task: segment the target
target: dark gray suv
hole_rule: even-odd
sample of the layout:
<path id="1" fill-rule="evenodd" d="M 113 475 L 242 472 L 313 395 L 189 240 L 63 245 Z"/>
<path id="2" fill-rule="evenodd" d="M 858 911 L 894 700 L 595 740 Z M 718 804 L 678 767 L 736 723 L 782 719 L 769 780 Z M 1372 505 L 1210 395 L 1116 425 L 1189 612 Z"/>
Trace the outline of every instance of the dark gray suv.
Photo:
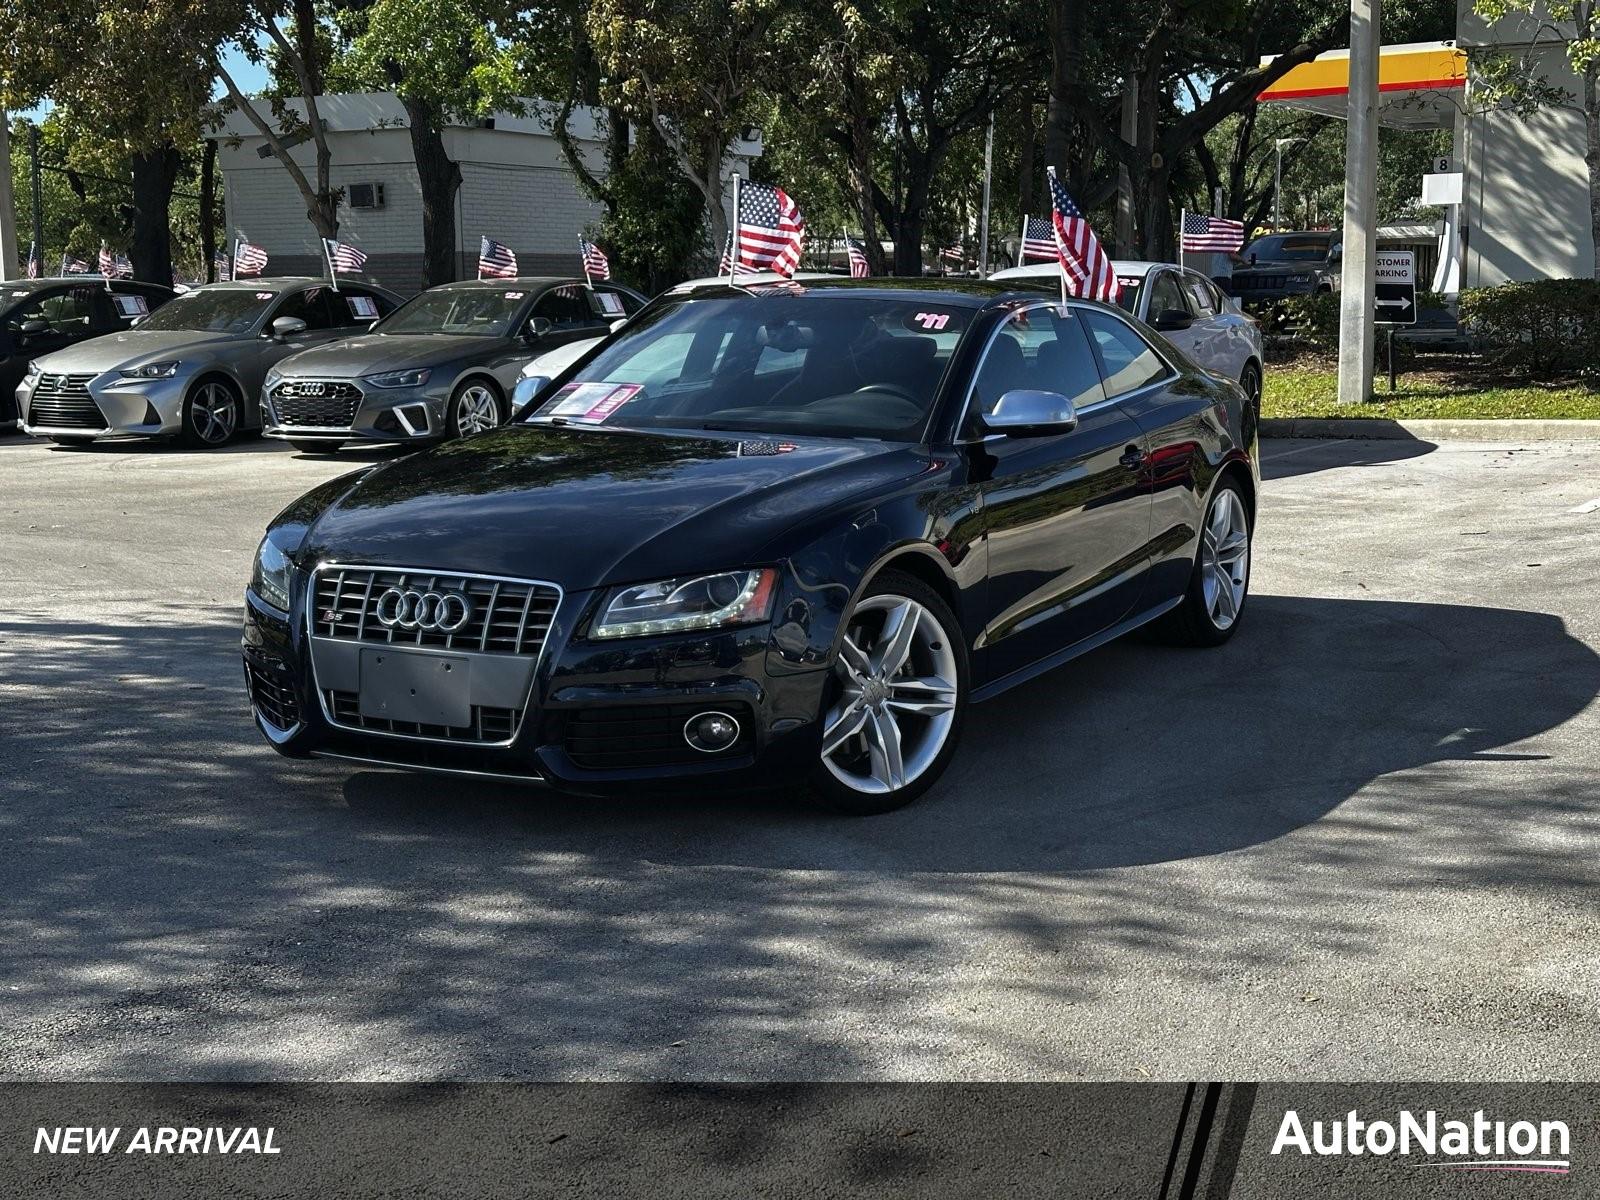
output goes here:
<path id="1" fill-rule="evenodd" d="M 1234 269 L 1231 279 L 1231 292 L 1245 308 L 1256 311 L 1273 309 L 1288 297 L 1338 291 L 1341 264 L 1340 234 L 1330 231 L 1271 233 L 1255 240 L 1243 252 L 1244 265 Z"/>

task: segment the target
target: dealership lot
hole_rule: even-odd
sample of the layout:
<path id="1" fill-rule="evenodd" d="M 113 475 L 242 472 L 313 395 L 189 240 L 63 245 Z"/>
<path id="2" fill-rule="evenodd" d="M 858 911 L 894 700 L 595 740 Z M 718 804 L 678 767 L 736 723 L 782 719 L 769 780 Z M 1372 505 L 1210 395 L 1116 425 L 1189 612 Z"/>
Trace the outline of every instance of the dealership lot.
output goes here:
<path id="1" fill-rule="evenodd" d="M 205 454 L 130 442 L 74 451 L 0 437 L 0 1029 L 0 1076 L 26 1079 L 813 1078 L 1536 1078 L 1586 1073 L 1600 1029 L 1600 939 L 1592 904 L 1600 866 L 1600 509 L 1600 446 L 1390 442 L 1268 442 L 1252 598 L 1240 636 L 1205 658 L 1135 642 L 1113 646 L 979 708 L 951 773 L 921 803 L 881 818 L 842 821 L 773 799 L 606 803 L 275 757 L 251 727 L 237 657 L 239 597 L 262 526 L 284 503 L 318 481 L 389 452 L 316 459 L 256 441 Z"/>

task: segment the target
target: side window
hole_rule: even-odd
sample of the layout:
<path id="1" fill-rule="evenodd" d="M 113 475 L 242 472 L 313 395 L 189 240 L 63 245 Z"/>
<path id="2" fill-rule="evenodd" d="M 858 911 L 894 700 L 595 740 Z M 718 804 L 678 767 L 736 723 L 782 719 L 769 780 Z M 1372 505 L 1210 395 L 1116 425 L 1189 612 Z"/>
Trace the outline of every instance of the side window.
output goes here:
<path id="1" fill-rule="evenodd" d="M 1098 370 L 1082 328 L 1078 310 L 1043 306 L 1025 309 L 1011 315 L 994 336 L 987 349 L 973 384 L 973 411 L 985 414 L 992 412 L 1000 397 L 1010 390 L 1025 388 L 1053 391 L 1066 395 L 1079 408 L 1105 398 Z"/>
<path id="2" fill-rule="evenodd" d="M 142 290 L 125 285 L 113 285 L 110 294 L 102 297 L 103 303 L 97 318 L 97 324 L 116 329 L 127 329 L 136 320 L 149 314 L 154 308 L 153 298 Z"/>
<path id="3" fill-rule="evenodd" d="M 338 294 L 330 297 L 333 306 L 336 327 L 364 327 L 392 311 L 393 306 L 381 295 L 364 288 L 343 286 Z"/>
<path id="4" fill-rule="evenodd" d="M 602 286 L 594 289 L 594 294 L 601 310 L 602 318 L 608 322 L 625 317 L 631 317 L 643 307 L 643 302 L 631 294 L 620 289 Z"/>
<path id="5" fill-rule="evenodd" d="M 296 317 L 305 321 L 309 330 L 324 330 L 344 324 L 343 319 L 336 319 L 336 313 L 331 303 L 332 291 L 327 287 L 312 287 L 285 298 L 272 315 L 272 320 L 282 317 Z"/>
<path id="6" fill-rule="evenodd" d="M 583 328 L 598 324 L 600 320 L 596 315 L 586 288 L 580 285 L 562 285 L 546 292 L 534 305 L 531 316 L 548 318 L 557 329 Z"/>
<path id="7" fill-rule="evenodd" d="M 1093 337 L 1104 366 L 1104 381 L 1106 393 L 1113 398 L 1132 392 L 1169 374 L 1166 364 L 1149 343 L 1130 325 L 1110 315 L 1096 311 L 1084 310 L 1083 315 L 1087 329 Z"/>
<path id="8" fill-rule="evenodd" d="M 1154 277 L 1148 311 L 1148 319 L 1153 321 L 1163 312 L 1168 310 L 1189 311 L 1189 306 L 1185 299 L 1176 279 L 1171 271 L 1160 271 Z"/>
<path id="9" fill-rule="evenodd" d="M 1220 307 L 1215 292 L 1210 283 L 1199 275 L 1185 275 L 1185 288 L 1191 301 L 1191 308 L 1198 317 L 1210 317 L 1216 315 Z"/>
<path id="10" fill-rule="evenodd" d="M 67 334 L 87 333 L 90 328 L 94 312 L 92 294 L 93 288 L 76 287 L 63 290 L 52 290 L 13 309 L 6 317 L 7 327 L 18 330 L 26 321 L 43 320 L 52 332 Z"/>

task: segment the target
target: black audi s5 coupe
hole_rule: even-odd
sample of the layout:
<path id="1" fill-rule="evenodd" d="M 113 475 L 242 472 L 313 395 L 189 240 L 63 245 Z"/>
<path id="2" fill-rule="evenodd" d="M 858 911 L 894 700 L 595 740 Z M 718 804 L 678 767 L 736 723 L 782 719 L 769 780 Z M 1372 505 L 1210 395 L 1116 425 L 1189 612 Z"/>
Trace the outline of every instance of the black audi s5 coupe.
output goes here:
<path id="1" fill-rule="evenodd" d="M 247 592 L 242 653 L 257 726 L 281 753 L 547 785 L 582 795 L 804 786 L 835 811 L 877 813 L 905 804 L 934 784 L 955 754 L 967 708 L 1144 624 L 1180 645 L 1219 646 L 1237 631 L 1245 609 L 1259 480 L 1253 410 L 1236 384 L 1204 372 L 1123 311 L 1009 283 L 842 279 L 820 283 L 670 290 L 551 381 L 511 424 L 325 483 L 294 502 L 267 529 Z"/>

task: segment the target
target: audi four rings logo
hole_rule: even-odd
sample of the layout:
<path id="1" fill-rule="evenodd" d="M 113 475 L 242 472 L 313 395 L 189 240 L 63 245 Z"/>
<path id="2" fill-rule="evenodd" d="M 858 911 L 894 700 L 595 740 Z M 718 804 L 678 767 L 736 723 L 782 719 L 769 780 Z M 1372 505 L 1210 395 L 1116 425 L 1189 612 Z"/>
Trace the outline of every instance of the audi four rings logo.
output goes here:
<path id="1" fill-rule="evenodd" d="M 383 626 L 453 634 L 463 628 L 473 616 L 472 602 L 464 594 L 455 591 L 437 592 L 391 587 L 379 596 L 375 611 L 376 618 Z"/>
<path id="2" fill-rule="evenodd" d="M 302 383 L 297 386 L 292 386 L 287 390 L 294 394 L 305 396 L 321 396 L 325 390 L 325 384 L 318 382 Z"/>

